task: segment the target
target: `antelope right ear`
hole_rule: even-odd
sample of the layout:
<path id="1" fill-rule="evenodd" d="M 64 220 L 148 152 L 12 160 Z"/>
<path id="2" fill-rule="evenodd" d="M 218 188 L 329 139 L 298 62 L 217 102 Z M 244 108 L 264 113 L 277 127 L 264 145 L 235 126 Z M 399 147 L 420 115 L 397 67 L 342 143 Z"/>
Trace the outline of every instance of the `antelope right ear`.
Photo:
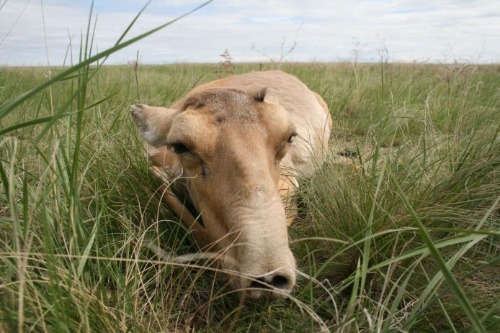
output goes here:
<path id="1" fill-rule="evenodd" d="M 150 145 L 156 147 L 162 146 L 166 144 L 166 140 L 174 117 L 177 113 L 178 110 L 161 107 L 154 107 L 142 104 L 131 105 L 130 109 L 131 115 L 135 123 L 139 133 L 145 142 Z"/>
<path id="2" fill-rule="evenodd" d="M 279 99 L 276 93 L 271 89 L 267 87 L 265 87 L 254 93 L 254 99 L 260 102 L 262 102 L 270 104 L 279 104 Z"/>

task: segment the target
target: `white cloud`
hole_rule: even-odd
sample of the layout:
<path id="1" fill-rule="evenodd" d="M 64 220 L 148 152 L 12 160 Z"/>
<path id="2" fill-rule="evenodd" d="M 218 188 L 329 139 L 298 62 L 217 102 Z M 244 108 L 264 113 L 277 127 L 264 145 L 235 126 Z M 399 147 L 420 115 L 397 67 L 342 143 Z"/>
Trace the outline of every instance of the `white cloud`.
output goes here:
<path id="1" fill-rule="evenodd" d="M 238 1 L 220 0 L 212 3 L 192 15 L 181 20 L 154 35 L 115 54 L 108 60 L 112 63 L 122 63 L 135 58 L 136 52 L 140 52 L 141 62 L 158 63 L 183 61 L 202 62 L 219 62 L 219 54 L 228 48 L 235 61 L 266 61 L 265 57 L 250 48 L 252 44 L 261 52 L 279 59 L 282 41 L 286 49 L 297 42 L 297 47 L 287 59 L 298 61 L 323 61 L 350 60 L 353 48 L 359 48 L 360 61 L 372 61 L 378 58 L 377 48 L 386 47 L 391 60 L 400 61 L 426 60 L 437 61 L 469 60 L 484 62 L 500 62 L 500 10 L 496 0 L 459 1 L 447 0 L 436 2 L 414 0 L 402 1 L 317 0 L 301 1 L 272 0 L 258 1 L 242 0 Z M 0 12 L 0 42 L 10 29 L 11 31 L 0 46 L 0 64 L 17 65 L 37 65 L 46 63 L 45 40 L 46 35 L 50 64 L 62 64 L 71 37 L 74 53 L 78 53 L 80 36 L 85 34 L 90 4 L 75 1 L 43 0 L 44 26 L 42 19 L 40 1 L 6 1 Z M 136 1 L 96 0 L 95 5 L 98 18 L 94 44 L 100 50 L 111 47 L 143 5 Z M 155 27 L 200 4 L 200 1 L 153 1 L 128 36 L 135 35 Z"/>

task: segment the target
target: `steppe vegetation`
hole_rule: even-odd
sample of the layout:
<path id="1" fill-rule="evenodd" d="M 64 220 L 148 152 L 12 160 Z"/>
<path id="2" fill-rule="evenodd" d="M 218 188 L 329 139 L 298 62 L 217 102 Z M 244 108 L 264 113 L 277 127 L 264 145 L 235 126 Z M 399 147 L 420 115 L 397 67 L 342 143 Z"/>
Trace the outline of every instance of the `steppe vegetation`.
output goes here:
<path id="1" fill-rule="evenodd" d="M 84 62 L 90 58 L 90 48 L 81 52 L 80 67 L 69 73 L 67 68 L 0 68 L 0 332 L 328 332 L 494 332 L 500 325 L 500 69 L 499 65 L 392 63 L 282 63 L 240 64 L 202 64 L 101 66 Z M 223 274 L 208 260 L 181 262 L 175 258 L 198 250 L 185 229 L 162 201 L 156 180 L 149 171 L 143 148 L 127 109 L 129 105 L 138 102 L 167 106 L 195 86 L 227 74 L 228 68 L 236 74 L 256 70 L 280 69 L 297 76 L 326 100 L 334 121 L 330 159 L 311 179 L 303 180 L 298 196 L 301 212 L 299 220 L 288 230 L 302 276 L 290 298 L 257 302 L 240 300 L 238 291 L 229 288 Z M 159 256 L 156 247 L 168 254 Z"/>

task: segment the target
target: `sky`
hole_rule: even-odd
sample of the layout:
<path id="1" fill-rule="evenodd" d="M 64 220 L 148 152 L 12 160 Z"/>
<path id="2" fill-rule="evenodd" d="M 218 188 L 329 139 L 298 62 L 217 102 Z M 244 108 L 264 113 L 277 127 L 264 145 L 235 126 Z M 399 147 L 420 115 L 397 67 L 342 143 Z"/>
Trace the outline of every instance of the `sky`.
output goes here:
<path id="1" fill-rule="evenodd" d="M 331 62 L 346 61 L 373 62 L 384 60 L 394 62 L 445 63 L 461 62 L 484 63 L 500 63 L 500 6 L 498 0 L 364 0 L 217 0 L 149 37 L 114 54 L 107 60 L 107 64 L 126 64 L 137 60 L 143 64 L 155 64 L 197 62 L 217 63 L 223 60 L 220 55 L 227 49 L 234 62 L 301 61 Z M 81 38 L 86 36 L 92 0 L 0 0 L 0 65 L 19 66 L 60 65 L 74 63 L 78 60 Z M 138 0 L 95 0 L 92 14 L 93 44 L 94 53 L 113 46 L 147 1 Z M 163 24 L 200 5 L 204 1 L 186 0 L 152 0 L 126 36 L 126 40 Z"/>

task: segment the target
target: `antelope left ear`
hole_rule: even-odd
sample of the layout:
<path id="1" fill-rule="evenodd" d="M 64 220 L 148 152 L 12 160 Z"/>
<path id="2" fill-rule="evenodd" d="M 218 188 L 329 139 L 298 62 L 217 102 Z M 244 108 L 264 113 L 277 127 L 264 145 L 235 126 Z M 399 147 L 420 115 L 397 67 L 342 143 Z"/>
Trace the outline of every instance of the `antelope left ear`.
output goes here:
<path id="1" fill-rule="evenodd" d="M 177 113 L 177 110 L 160 107 L 154 107 L 142 104 L 137 104 L 130 107 L 130 111 L 139 133 L 145 142 L 152 146 L 157 147 L 165 145 L 167 136 L 171 126 L 173 119 Z"/>
<path id="2" fill-rule="evenodd" d="M 279 100 L 277 94 L 271 89 L 267 87 L 264 87 L 256 93 L 254 94 L 254 98 L 256 101 L 263 102 L 269 104 L 279 104 Z"/>

